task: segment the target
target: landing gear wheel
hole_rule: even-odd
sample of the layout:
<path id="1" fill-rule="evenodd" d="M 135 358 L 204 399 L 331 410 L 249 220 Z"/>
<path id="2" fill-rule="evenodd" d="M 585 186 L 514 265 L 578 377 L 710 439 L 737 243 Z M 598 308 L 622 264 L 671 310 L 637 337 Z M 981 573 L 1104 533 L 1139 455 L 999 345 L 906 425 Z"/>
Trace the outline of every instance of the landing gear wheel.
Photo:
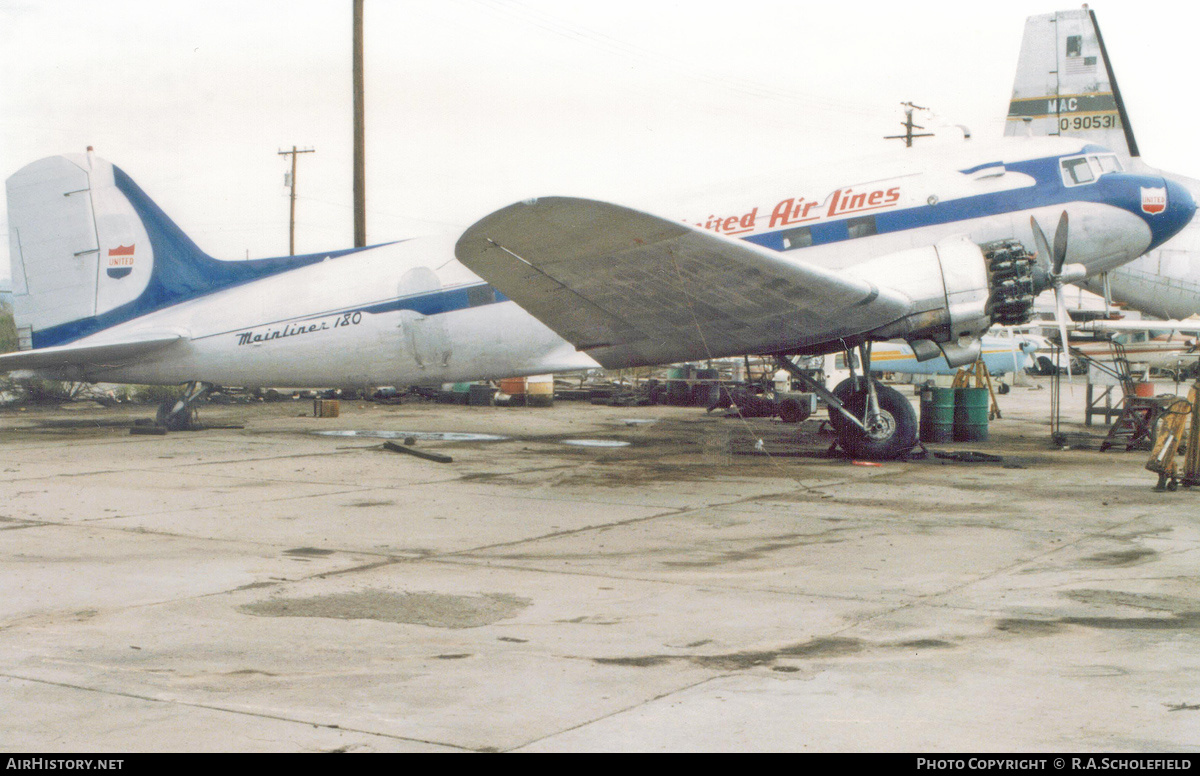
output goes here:
<path id="1" fill-rule="evenodd" d="M 171 431 L 179 431 L 191 429 L 196 426 L 198 418 L 197 410 L 189 404 L 177 410 L 178 405 L 182 403 L 178 400 L 168 399 L 160 404 L 156 416 L 156 425 L 163 427 Z"/>
<path id="2" fill-rule="evenodd" d="M 861 377 L 845 378 L 830 392 L 845 405 L 847 404 L 862 384 Z M 843 414 L 831 405 L 828 409 L 830 422 L 839 438 L 843 436 L 845 427 L 853 427 Z M 860 417 L 862 412 L 856 412 Z"/>
<path id="3" fill-rule="evenodd" d="M 917 441 L 917 418 L 910 402 L 903 394 L 887 386 L 877 385 L 876 392 L 881 415 L 869 425 L 867 433 L 842 418 L 840 426 L 834 423 L 840 445 L 851 457 L 872 460 L 885 460 L 897 458 L 914 447 Z M 860 390 L 853 393 L 846 405 L 848 410 L 858 417 L 864 417 L 868 396 L 866 390 Z"/>
<path id="4" fill-rule="evenodd" d="M 778 409 L 778 414 L 781 420 L 785 422 L 792 423 L 800 422 L 807 419 L 811 413 L 809 402 L 802 402 L 794 398 L 788 397 L 779 402 Z"/>

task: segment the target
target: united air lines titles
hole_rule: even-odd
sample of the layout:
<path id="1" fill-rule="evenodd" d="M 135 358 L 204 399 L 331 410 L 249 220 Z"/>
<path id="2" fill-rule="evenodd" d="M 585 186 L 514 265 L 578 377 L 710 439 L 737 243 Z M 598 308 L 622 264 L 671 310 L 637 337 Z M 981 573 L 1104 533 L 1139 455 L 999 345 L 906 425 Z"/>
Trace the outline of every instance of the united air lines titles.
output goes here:
<path id="1" fill-rule="evenodd" d="M 900 200 L 900 187 L 878 188 L 862 191 L 849 187 L 836 189 L 823 200 L 808 199 L 804 197 L 789 197 L 778 202 L 769 210 L 758 207 L 739 215 L 711 215 L 705 220 L 694 224 L 700 228 L 726 235 L 736 235 L 747 234 L 764 228 L 768 229 L 823 220 L 829 218 L 891 207 Z"/>

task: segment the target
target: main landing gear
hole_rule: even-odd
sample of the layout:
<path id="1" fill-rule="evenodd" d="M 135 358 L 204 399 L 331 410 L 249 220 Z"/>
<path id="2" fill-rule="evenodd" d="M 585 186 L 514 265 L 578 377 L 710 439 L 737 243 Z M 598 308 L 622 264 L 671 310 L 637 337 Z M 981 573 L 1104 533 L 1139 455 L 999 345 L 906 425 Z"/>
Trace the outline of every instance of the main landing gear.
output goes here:
<path id="1" fill-rule="evenodd" d="M 870 379 L 870 342 L 859 345 L 863 376 L 853 374 L 830 391 L 810 378 L 784 357 L 777 357 L 777 362 L 805 385 L 807 389 L 820 395 L 828 405 L 831 423 L 837 435 L 838 445 L 851 457 L 872 460 L 885 460 L 899 457 L 917 445 L 918 421 L 910 401 L 899 392 Z"/>
<path id="2" fill-rule="evenodd" d="M 169 399 L 160 404 L 156 417 L 156 425 L 163 427 L 171 431 L 189 430 L 197 426 L 197 411 L 193 404 L 201 397 L 213 388 L 212 384 L 194 381 L 186 385 L 183 396 L 178 399 Z"/>

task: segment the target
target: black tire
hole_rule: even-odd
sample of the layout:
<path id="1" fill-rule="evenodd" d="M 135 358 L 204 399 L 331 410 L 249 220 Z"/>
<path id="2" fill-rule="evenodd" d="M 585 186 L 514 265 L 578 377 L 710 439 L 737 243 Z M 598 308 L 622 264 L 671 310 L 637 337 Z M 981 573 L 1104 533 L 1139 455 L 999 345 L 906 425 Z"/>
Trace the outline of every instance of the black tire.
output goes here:
<path id="1" fill-rule="evenodd" d="M 1033 375 L 1040 376 L 1053 376 L 1057 370 L 1053 362 L 1050 358 L 1044 355 L 1039 355 L 1035 360 L 1036 367 L 1029 370 Z"/>
<path id="2" fill-rule="evenodd" d="M 1004 395 L 1010 392 L 1010 387 L 1008 384 L 1001 382 L 997 389 L 997 393 Z"/>
<path id="3" fill-rule="evenodd" d="M 869 436 L 846 420 L 838 434 L 839 445 L 852 457 L 870 460 L 887 460 L 897 458 L 915 446 L 917 440 L 918 420 L 910 401 L 896 390 L 882 385 L 876 385 L 876 391 L 881 414 L 887 424 L 887 431 L 881 435 Z M 847 408 L 857 416 L 863 417 L 868 395 L 865 390 L 856 392 L 847 403 Z"/>
<path id="4" fill-rule="evenodd" d="M 720 409 L 727 409 L 735 404 L 729 386 L 718 385 L 715 394 L 710 396 L 710 401 L 707 407 L 707 411 L 710 412 Z"/>
<path id="5" fill-rule="evenodd" d="M 778 405 L 778 414 L 781 420 L 785 422 L 792 423 L 801 422 L 807 419 L 811 413 L 811 408 L 809 402 L 802 402 L 794 398 L 788 397 L 780 401 Z"/>
<path id="6" fill-rule="evenodd" d="M 830 392 L 845 405 L 852 397 L 861 383 L 861 377 L 845 378 Z M 848 426 L 852 427 L 848 420 L 834 406 L 829 406 L 828 411 L 830 418 L 830 423 L 839 437 L 843 434 L 843 429 Z"/>
<path id="7" fill-rule="evenodd" d="M 156 414 L 156 425 L 167 428 L 172 431 L 179 431 L 188 430 L 196 426 L 197 420 L 197 410 L 190 405 L 177 413 L 172 412 L 178 400 L 168 399 L 161 403 Z"/>

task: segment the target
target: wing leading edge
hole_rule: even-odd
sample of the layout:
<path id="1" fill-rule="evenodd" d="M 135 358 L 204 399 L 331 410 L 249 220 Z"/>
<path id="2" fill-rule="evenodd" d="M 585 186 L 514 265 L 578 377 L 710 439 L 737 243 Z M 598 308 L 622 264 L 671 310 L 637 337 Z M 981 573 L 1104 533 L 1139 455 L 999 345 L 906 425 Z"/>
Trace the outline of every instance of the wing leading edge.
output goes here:
<path id="1" fill-rule="evenodd" d="M 792 260 L 774 251 L 618 205 L 585 199 L 554 197 L 520 202 L 491 214 L 467 229 L 455 247 L 459 260 L 545 324 L 609 369 L 756 353 L 770 353 L 832 341 L 873 330 L 905 316 L 912 304 L 906 295 L 863 280 Z"/>

